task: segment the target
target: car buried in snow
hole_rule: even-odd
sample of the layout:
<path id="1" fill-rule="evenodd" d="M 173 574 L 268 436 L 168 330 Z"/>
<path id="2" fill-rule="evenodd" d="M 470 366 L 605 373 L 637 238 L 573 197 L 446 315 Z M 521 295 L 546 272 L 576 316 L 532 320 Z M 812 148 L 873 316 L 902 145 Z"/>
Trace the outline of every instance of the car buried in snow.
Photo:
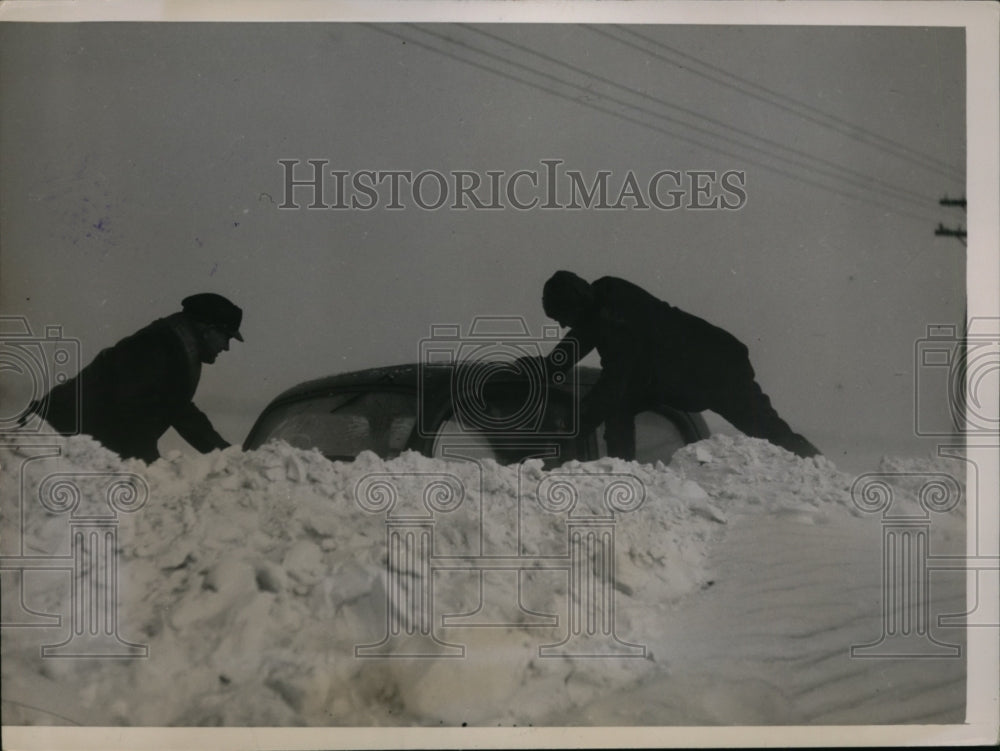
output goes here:
<path id="1" fill-rule="evenodd" d="M 366 450 L 388 460 L 409 449 L 433 458 L 492 459 L 504 465 L 538 457 L 549 468 L 573 459 L 587 462 L 607 455 L 601 429 L 580 435 L 577 425 L 579 399 L 596 383 L 601 370 L 579 365 L 563 377 L 550 378 L 530 372 L 533 366 L 544 368 L 537 360 L 526 363 L 451 364 L 445 365 L 412 364 L 355 371 L 304 382 L 281 393 L 259 415 L 244 444 L 244 450 L 252 450 L 277 439 L 300 449 L 317 449 L 330 460 L 350 461 Z M 636 460 L 643 463 L 666 462 L 679 447 L 710 436 L 701 415 L 683 412 L 662 404 L 651 404 L 636 416 Z"/>

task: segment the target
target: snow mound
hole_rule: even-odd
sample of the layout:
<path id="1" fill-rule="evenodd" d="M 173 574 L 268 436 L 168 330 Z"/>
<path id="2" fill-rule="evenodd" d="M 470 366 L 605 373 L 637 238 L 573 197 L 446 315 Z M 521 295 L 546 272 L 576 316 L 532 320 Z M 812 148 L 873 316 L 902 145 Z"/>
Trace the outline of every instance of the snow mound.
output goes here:
<path id="1" fill-rule="evenodd" d="M 881 459 L 878 472 L 883 475 L 892 486 L 917 499 L 923 498 L 925 506 L 933 510 L 952 508 L 960 515 L 965 515 L 967 504 L 967 473 L 974 470 L 974 465 L 959 457 L 929 455 L 921 458 L 912 458 L 885 456 Z"/>
<path id="2" fill-rule="evenodd" d="M 715 503 L 724 510 L 733 513 L 749 513 L 762 511 L 772 513 L 810 514 L 818 521 L 822 521 L 824 510 L 831 506 L 852 508 L 851 487 L 855 477 L 837 470 L 832 462 L 824 457 L 801 458 L 764 440 L 739 436 L 717 434 L 708 439 L 683 447 L 675 453 L 670 465 L 670 469 L 708 489 Z"/>
<path id="3" fill-rule="evenodd" d="M 81 567 L 72 575 L 114 604 L 116 633 L 122 640 L 148 647 L 148 657 L 123 660 L 40 659 L 39 646 L 66 640 L 72 576 L 50 570 L 23 573 L 24 604 L 36 613 L 64 614 L 61 628 L 9 628 L 3 636 L 3 684 L 39 706 L 59 705 L 59 717 L 84 724 L 191 725 L 252 725 L 541 724 L 626 689 L 637 692 L 668 674 L 669 656 L 643 646 L 661 638 L 672 610 L 713 583 L 709 554 L 734 515 L 786 512 L 815 524 L 850 507 L 850 479 L 824 458 L 802 460 L 762 440 L 718 436 L 680 450 L 669 467 L 607 459 L 544 471 L 540 460 L 514 466 L 432 459 L 410 452 L 388 462 L 369 452 L 346 464 L 276 442 L 246 454 L 235 448 L 202 456 L 172 455 L 151 465 L 122 460 L 85 436 L 58 442 L 58 456 L 42 456 L 28 437 L 1 448 L 4 555 L 71 557 L 70 527 L 82 519 L 108 518 L 108 499 L 114 496 L 118 590 Z M 433 636 L 422 645 L 462 659 L 418 659 L 411 656 L 426 627 Z M 4 705 L 7 722 L 55 721 L 28 714 Z M 594 659 L 590 649 L 614 649 L 638 659 Z M 17 609 L 17 588 L 5 587 L 4 613 Z M 596 645 L 569 640 L 582 630 Z"/>

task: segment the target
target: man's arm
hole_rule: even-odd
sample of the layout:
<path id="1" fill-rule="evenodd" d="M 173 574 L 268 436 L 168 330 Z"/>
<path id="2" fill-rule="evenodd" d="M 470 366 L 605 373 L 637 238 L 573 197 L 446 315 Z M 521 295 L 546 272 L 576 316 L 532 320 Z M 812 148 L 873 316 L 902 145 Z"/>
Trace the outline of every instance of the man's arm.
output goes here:
<path id="1" fill-rule="evenodd" d="M 606 421 L 613 412 L 627 408 L 629 400 L 628 388 L 629 378 L 629 369 L 622 364 L 615 363 L 604 367 L 598 380 L 581 401 L 581 416 L 580 423 L 581 433 L 590 432 Z"/>
<path id="2" fill-rule="evenodd" d="M 572 369 L 578 362 L 589 354 L 596 347 L 596 341 L 587 328 L 578 327 L 570 330 L 555 346 L 545 358 L 548 369 L 554 372 L 566 372 Z"/>
<path id="3" fill-rule="evenodd" d="M 231 445 L 217 433 L 207 416 L 197 408 L 193 402 L 188 402 L 178 414 L 172 423 L 172 427 L 193 447 L 202 453 L 207 453 L 215 449 L 224 449 Z"/>

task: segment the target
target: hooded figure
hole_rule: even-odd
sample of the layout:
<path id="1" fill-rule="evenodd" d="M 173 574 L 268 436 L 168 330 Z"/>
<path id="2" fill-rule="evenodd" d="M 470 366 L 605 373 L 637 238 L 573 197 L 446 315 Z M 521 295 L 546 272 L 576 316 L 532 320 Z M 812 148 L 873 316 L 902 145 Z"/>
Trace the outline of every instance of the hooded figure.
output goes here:
<path id="1" fill-rule="evenodd" d="M 782 420 L 756 382 L 747 347 L 728 332 L 660 300 L 629 281 L 605 276 L 590 284 L 570 271 L 558 271 L 544 284 L 543 305 L 546 315 L 571 330 L 547 357 L 550 370 L 569 369 L 595 348 L 601 356 L 602 376 L 581 403 L 581 428 L 585 434 L 604 422 L 608 454 L 628 460 L 635 459 L 635 415 L 659 403 L 687 412 L 715 411 L 748 436 L 762 438 L 803 457 L 819 455 L 819 450 Z M 566 359 L 552 357 L 560 349 Z M 569 362 L 558 369 L 553 362 Z"/>
<path id="2" fill-rule="evenodd" d="M 33 402 L 27 412 L 40 415 L 55 430 L 65 435 L 80 433 L 90 435 L 124 458 L 138 458 L 150 463 L 159 458 L 158 439 L 172 426 L 195 449 L 203 453 L 231 445 L 216 432 L 208 418 L 192 401 L 200 379 L 202 363 L 213 363 L 219 353 L 228 349 L 231 337 L 243 342 L 239 329 L 243 311 L 221 295 L 203 292 L 182 300 L 182 311 L 158 320 L 101 352 L 75 378 L 56 386 L 40 401 Z"/>

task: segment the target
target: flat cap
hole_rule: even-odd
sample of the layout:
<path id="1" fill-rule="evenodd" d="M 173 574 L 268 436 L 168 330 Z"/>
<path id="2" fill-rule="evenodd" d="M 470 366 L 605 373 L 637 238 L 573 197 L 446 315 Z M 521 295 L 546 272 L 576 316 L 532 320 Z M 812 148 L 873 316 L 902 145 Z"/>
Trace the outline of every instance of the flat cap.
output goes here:
<path id="1" fill-rule="evenodd" d="M 239 329 L 242 319 L 242 309 L 237 306 L 223 296 L 213 293 L 199 293 L 185 298 L 182 302 L 183 311 L 197 321 L 206 324 L 216 326 L 238 341 L 244 341 Z"/>

